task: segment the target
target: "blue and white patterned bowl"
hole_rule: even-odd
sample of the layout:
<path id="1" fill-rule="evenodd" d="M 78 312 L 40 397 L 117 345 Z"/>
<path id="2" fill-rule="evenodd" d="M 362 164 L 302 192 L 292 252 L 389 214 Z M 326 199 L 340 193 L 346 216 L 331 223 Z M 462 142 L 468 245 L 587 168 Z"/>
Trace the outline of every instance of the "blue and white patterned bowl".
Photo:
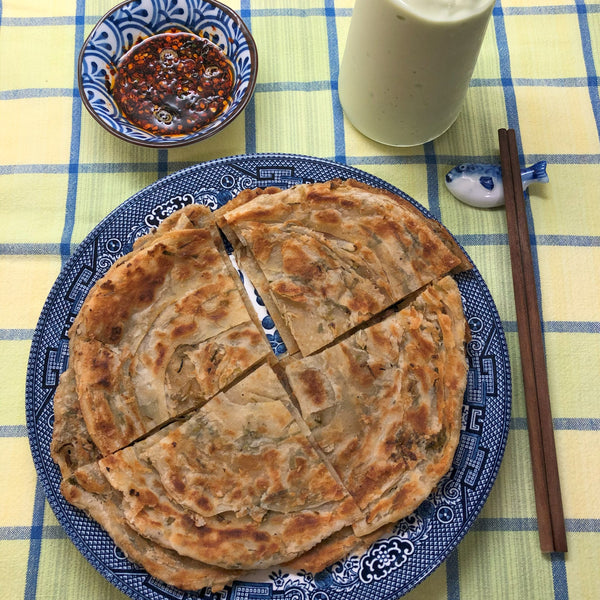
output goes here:
<path id="1" fill-rule="evenodd" d="M 257 76 L 258 56 L 254 40 L 246 25 L 238 14 L 228 7 L 215 0 L 128 0 L 113 8 L 99 21 L 86 40 L 80 52 L 78 68 L 79 90 L 84 104 L 94 118 L 106 129 L 121 139 L 144 146 L 157 147 L 169 147 L 185 145 L 204 139 L 220 131 L 240 114 L 252 96 Z M 226 110 L 204 128 L 186 135 L 166 135 L 154 134 L 134 125 L 122 115 L 111 94 L 110 89 L 116 66 L 120 58 L 133 44 L 146 37 L 168 31 L 171 27 L 207 38 L 222 49 L 233 65 L 235 78 L 232 102 Z"/>

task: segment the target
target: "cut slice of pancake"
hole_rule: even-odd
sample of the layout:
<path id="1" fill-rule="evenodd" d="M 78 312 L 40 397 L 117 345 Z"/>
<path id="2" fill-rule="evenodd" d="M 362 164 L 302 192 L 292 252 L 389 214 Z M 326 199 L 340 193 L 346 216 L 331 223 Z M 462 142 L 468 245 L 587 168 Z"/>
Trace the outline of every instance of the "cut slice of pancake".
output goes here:
<path id="1" fill-rule="evenodd" d="M 222 209 L 217 221 L 238 251 L 243 247 L 260 271 L 260 275 L 253 269 L 248 273 L 267 294 L 263 293 L 263 299 L 272 312 L 278 312 L 277 322 L 286 324 L 280 332 L 283 338 L 293 338 L 304 356 L 310 354 L 330 343 L 350 329 L 367 320 L 431 281 L 465 264 L 467 258 L 450 236 L 441 236 L 442 227 L 435 221 L 428 219 L 404 199 L 353 181 L 334 181 L 325 183 L 299 185 L 286 190 L 247 196 L 230 210 Z"/>
<path id="2" fill-rule="evenodd" d="M 78 468 L 61 483 L 61 492 L 70 503 L 87 513 L 91 518 L 98 522 L 129 559 L 142 567 L 151 575 L 171 585 L 184 590 L 198 590 L 209 587 L 215 592 L 238 579 L 243 579 L 245 572 L 225 570 L 180 555 L 142 536 L 129 525 L 123 510 L 123 496 L 109 485 L 97 462 Z"/>
<path id="3" fill-rule="evenodd" d="M 127 259 L 118 261 L 91 290 L 70 332 L 70 363 L 76 374 L 76 390 L 89 434 L 103 455 L 115 451 L 172 418 L 200 404 L 221 388 L 271 353 L 264 332 L 255 325 L 225 260 L 215 244 L 212 231 L 204 229 L 183 229 L 169 231 L 144 244 Z M 178 376 L 182 370 L 194 377 L 184 379 Z"/>
<path id="4" fill-rule="evenodd" d="M 450 469 L 460 437 L 463 400 L 467 382 L 468 364 L 465 353 L 465 345 L 470 334 L 463 311 L 461 295 L 455 282 L 450 276 L 429 286 L 415 301 L 413 307 L 426 318 L 433 322 L 431 333 L 433 343 L 437 345 L 437 352 L 431 355 L 424 339 L 428 327 L 407 347 L 405 368 L 402 381 L 409 387 L 413 402 L 407 413 L 407 425 L 397 437 L 405 448 L 413 448 L 418 460 L 415 464 L 409 452 L 407 462 L 410 472 L 405 474 L 382 494 L 369 503 L 366 523 L 355 525 L 355 531 L 362 535 L 388 522 L 397 521 L 415 510 Z M 427 409 L 416 407 L 414 398 L 424 398 L 424 406 L 431 402 Z M 426 363 L 416 370 L 413 366 L 419 358 Z M 413 436 L 405 445 L 407 432 Z M 428 371 L 433 363 L 433 373 Z M 423 360 L 429 355 L 429 363 Z"/>
<path id="5" fill-rule="evenodd" d="M 196 346 L 182 346 L 178 347 L 166 370 L 165 381 L 167 403 L 172 414 L 180 412 L 183 407 L 197 403 L 199 398 L 210 397 L 234 381 L 237 375 L 241 375 L 250 362 L 247 358 L 248 348 L 253 348 L 257 342 L 257 333 L 255 329 L 243 324 Z M 102 455 L 89 433 L 82 413 L 77 392 L 74 368 L 70 366 L 61 374 L 60 383 L 54 396 L 54 425 L 50 451 L 54 461 L 59 465 L 62 476 L 66 477 L 78 468 L 98 460 Z"/>
<path id="6" fill-rule="evenodd" d="M 244 579 L 248 571 L 222 569 L 182 555 L 142 535 L 130 525 L 130 519 L 127 515 L 126 498 L 138 497 L 134 494 L 123 495 L 110 485 L 98 463 L 92 463 L 77 469 L 62 481 L 61 490 L 65 498 L 72 504 L 85 512 L 102 527 L 129 559 L 143 568 L 151 575 L 183 590 L 199 590 L 207 587 L 216 592 L 235 581 Z M 281 566 L 289 570 L 317 572 L 350 554 L 361 555 L 379 536 L 391 533 L 391 528 L 384 529 L 363 537 L 356 536 L 350 526 L 345 526 L 303 554 Z"/>
<path id="7" fill-rule="evenodd" d="M 316 441 L 363 512 L 365 521 L 355 525 L 355 531 L 362 535 L 409 514 L 422 502 L 450 467 L 459 436 L 461 410 L 466 381 L 467 366 L 464 348 L 466 326 L 459 290 L 453 278 L 449 276 L 428 286 L 406 307 L 378 323 L 363 329 L 318 354 L 288 363 L 286 369 L 290 384 L 299 403 L 302 415 Z"/>
<path id="8" fill-rule="evenodd" d="M 330 473 L 286 407 L 287 394 L 268 365 L 264 365 L 226 392 L 218 394 L 181 424 L 173 425 L 143 441 L 102 459 L 99 464 L 110 484 L 123 495 L 123 504 L 129 524 L 142 535 L 185 556 L 227 569 L 259 569 L 291 560 L 333 533 L 359 518 L 360 513 L 353 501 Z"/>

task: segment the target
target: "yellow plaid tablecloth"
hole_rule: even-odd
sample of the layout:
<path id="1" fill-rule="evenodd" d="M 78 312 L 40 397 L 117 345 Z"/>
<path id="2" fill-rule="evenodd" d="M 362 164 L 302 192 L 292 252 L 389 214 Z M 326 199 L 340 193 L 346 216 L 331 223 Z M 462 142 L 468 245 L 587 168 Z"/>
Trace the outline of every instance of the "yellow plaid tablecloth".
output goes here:
<path id="1" fill-rule="evenodd" d="M 505 457 L 492 493 L 469 533 L 440 568 L 405 597 L 412 599 L 600 599 L 600 475 L 600 104 L 598 76 L 600 69 L 600 4 L 578 0 L 498 0 L 464 108 L 453 128 L 435 142 L 409 149 L 393 149 L 365 139 L 344 120 L 337 96 L 336 77 L 352 12 L 353 0 L 230 0 L 225 2 L 243 15 L 256 40 L 261 58 L 258 82 L 251 105 L 230 128 L 205 142 L 172 151 L 145 149 L 117 140 L 100 127 L 82 107 L 76 83 L 76 61 L 81 44 L 95 23 L 114 3 L 109 0 L 1 0 L 0 5 L 0 528 L 0 592 L 1 598 L 116 599 L 124 596 L 96 572 L 67 538 L 47 504 L 31 459 L 25 421 L 25 377 L 31 340 L 46 297 L 63 264 L 86 234 L 112 209 L 155 180 L 180 168 L 218 157 L 257 152 L 281 152 L 311 155 L 350 164 L 389 181 L 430 209 L 454 233 L 478 266 L 497 304 L 509 346 L 513 379 L 512 420 Z M 445 172 L 460 162 L 498 162 L 497 130 L 501 127 L 515 128 L 524 164 L 547 159 L 550 184 L 531 187 L 527 203 L 544 331 L 552 406 L 569 546 L 568 554 L 543 555 L 539 549 L 505 217 L 504 210 L 478 210 L 457 202 L 442 185 Z"/>

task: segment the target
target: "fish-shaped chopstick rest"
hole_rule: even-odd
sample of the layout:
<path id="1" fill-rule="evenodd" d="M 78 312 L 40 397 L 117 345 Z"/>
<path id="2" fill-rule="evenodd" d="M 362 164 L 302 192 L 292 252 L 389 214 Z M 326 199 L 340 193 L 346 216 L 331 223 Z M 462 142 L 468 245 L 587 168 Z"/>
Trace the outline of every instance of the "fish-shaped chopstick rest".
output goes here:
<path id="1" fill-rule="evenodd" d="M 465 163 L 455 167 L 446 174 L 445 180 L 448 190 L 459 200 L 469 205 L 484 208 L 490 208 L 504 205 L 504 194 L 501 169 L 499 165 L 471 163 Z M 532 183 L 547 183 L 549 179 L 546 170 L 547 161 L 540 161 L 529 167 L 521 169 L 521 176 L 524 191 Z"/>

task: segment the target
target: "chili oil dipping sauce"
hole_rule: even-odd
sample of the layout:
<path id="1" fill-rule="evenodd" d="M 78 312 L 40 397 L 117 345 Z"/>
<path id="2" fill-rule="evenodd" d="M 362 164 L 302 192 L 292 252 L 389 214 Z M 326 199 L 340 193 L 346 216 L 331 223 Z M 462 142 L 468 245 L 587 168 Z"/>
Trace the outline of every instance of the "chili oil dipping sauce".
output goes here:
<path id="1" fill-rule="evenodd" d="M 221 49 L 209 40 L 194 34 L 180 31 L 172 31 L 151 36 L 134 45 L 120 60 L 117 65 L 112 90 L 114 100 L 124 115 L 134 124 L 150 132 L 165 135 L 188 134 L 204 127 L 225 110 L 230 103 L 234 82 L 233 66 Z"/>

